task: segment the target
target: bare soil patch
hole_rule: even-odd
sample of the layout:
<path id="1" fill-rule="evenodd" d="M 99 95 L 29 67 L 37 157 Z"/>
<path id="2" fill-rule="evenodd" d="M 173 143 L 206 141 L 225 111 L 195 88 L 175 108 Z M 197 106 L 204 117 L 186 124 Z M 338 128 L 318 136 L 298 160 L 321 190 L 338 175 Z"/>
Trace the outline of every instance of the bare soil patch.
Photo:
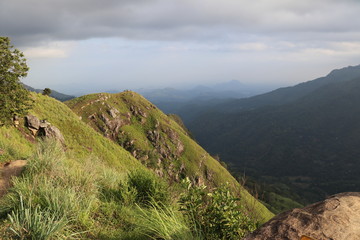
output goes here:
<path id="1" fill-rule="evenodd" d="M 26 160 L 17 160 L 9 162 L 8 162 L 0 166 L 0 198 L 4 195 L 5 195 L 8 189 L 11 185 L 11 178 L 14 176 L 19 176 L 23 170 L 27 162 Z"/>

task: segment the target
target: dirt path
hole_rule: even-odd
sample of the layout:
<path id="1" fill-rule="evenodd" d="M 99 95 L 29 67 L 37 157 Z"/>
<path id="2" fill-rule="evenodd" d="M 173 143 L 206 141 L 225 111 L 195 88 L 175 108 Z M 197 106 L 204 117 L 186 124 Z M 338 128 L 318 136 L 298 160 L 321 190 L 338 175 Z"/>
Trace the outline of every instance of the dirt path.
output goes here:
<path id="1" fill-rule="evenodd" d="M 24 168 L 27 162 L 26 160 L 16 160 L 11 162 L 3 164 L 4 165 L 0 166 L 0 198 L 4 195 L 6 194 L 7 190 L 11 185 L 11 177 L 20 175 L 20 174 Z"/>

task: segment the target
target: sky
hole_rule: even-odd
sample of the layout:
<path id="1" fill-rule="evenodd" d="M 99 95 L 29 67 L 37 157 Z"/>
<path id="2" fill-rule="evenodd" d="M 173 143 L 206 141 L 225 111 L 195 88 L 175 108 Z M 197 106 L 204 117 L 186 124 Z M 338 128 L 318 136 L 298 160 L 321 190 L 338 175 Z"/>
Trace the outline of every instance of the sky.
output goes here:
<path id="1" fill-rule="evenodd" d="M 288 86 L 326 75 L 333 69 L 360 64 L 360 23 L 358 19 L 360 8 L 360 0 L 170 0 L 0 0 L 0 35 L 10 37 L 13 45 L 25 54 L 30 70 L 27 78 L 23 82 L 38 89 L 48 87 L 65 93 L 72 94 L 128 89 L 194 86 L 198 84 L 209 84 L 237 80 L 246 84 L 271 84 L 278 86 Z"/>

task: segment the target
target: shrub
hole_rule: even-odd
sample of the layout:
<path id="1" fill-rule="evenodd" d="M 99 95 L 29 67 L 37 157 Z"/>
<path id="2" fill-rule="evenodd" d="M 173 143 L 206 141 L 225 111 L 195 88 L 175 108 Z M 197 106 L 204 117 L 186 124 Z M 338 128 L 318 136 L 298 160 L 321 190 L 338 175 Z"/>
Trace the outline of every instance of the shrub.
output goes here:
<path id="1" fill-rule="evenodd" d="M 187 191 L 181 195 L 180 199 L 181 211 L 183 211 L 191 223 L 193 233 L 194 232 L 199 232 L 206 239 L 238 239 L 243 237 L 248 233 L 256 229 L 257 223 L 249 217 L 241 203 L 239 198 L 233 197 L 227 184 L 215 189 L 211 192 L 208 192 L 204 186 L 197 187 L 192 185 L 187 178 L 186 183 L 188 186 Z"/>
<path id="2" fill-rule="evenodd" d="M 169 195 L 167 187 L 167 184 L 155 175 L 149 171 L 141 170 L 137 170 L 130 173 L 128 177 L 128 186 L 136 190 L 136 202 L 140 205 L 149 205 L 150 202 L 162 203 L 165 204 L 169 202 Z"/>

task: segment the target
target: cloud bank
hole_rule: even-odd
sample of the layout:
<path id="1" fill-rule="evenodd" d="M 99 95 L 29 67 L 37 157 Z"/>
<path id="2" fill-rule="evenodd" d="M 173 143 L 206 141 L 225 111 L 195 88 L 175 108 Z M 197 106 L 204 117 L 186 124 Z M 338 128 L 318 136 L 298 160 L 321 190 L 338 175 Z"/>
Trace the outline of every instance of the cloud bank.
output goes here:
<path id="1" fill-rule="evenodd" d="M 222 1 L 214 0 L 121 0 L 108 0 L 104 1 L 94 0 L 14 0 L 0 2 L 0 24 L 1 34 L 12 36 L 17 43 L 23 45 L 35 45 L 47 41 L 72 40 L 82 40 L 92 38 L 115 37 L 144 40 L 177 41 L 181 40 L 196 41 L 249 41 L 263 38 L 292 41 L 317 40 L 335 40 L 357 41 L 359 36 L 360 22 L 356 20 L 360 11 L 360 1 L 342 0 L 319 0 L 315 1 L 307 0 L 300 1 L 280 0 L 226 0 Z"/>

